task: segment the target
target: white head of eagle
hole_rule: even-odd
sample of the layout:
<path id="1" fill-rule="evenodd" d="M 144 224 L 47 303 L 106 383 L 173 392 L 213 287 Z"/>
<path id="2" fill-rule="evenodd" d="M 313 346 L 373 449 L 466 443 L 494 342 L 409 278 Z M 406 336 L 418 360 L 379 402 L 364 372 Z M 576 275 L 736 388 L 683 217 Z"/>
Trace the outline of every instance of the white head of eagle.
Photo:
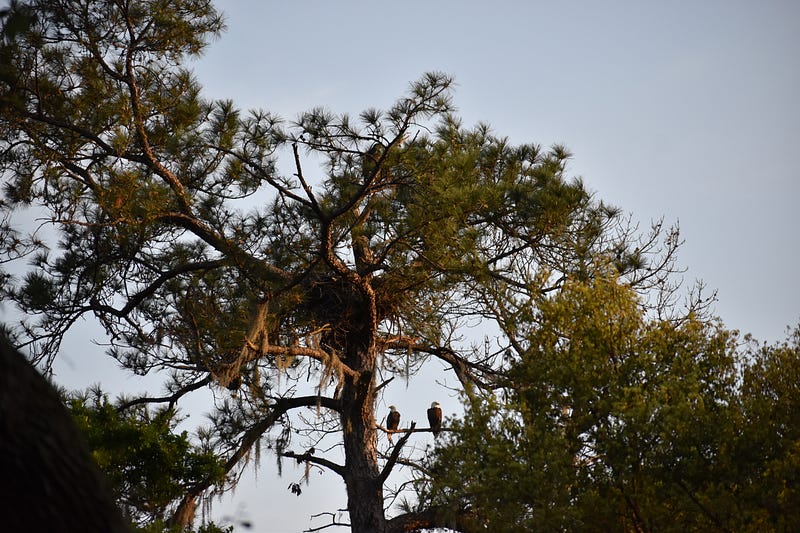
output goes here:
<path id="1" fill-rule="evenodd" d="M 441 429 L 442 417 L 442 412 L 438 402 L 434 401 L 431 406 L 427 411 L 427 417 L 432 431 L 434 435 L 434 437 L 438 436 Z"/>

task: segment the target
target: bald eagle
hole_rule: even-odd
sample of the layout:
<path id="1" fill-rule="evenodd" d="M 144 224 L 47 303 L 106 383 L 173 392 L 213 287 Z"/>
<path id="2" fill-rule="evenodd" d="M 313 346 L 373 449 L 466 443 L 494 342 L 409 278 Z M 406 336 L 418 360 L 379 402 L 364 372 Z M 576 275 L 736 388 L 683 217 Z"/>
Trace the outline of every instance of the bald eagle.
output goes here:
<path id="1" fill-rule="evenodd" d="M 442 412 L 438 402 L 434 401 L 431 406 L 427 411 L 427 416 L 430 426 L 435 438 L 440 433 L 442 420 Z"/>
<path id="2" fill-rule="evenodd" d="M 394 405 L 389 406 L 390 412 L 386 418 L 386 422 L 387 430 L 394 431 L 398 429 L 401 416 Z M 392 433 L 388 433 L 388 438 L 391 443 L 392 440 Z"/>

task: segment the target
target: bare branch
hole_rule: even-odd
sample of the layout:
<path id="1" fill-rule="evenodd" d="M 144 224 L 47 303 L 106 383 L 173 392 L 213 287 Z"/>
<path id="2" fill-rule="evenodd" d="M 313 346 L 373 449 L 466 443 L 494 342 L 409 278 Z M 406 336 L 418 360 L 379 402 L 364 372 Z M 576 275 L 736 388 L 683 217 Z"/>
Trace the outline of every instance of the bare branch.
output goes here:
<path id="1" fill-rule="evenodd" d="M 373 392 L 376 393 L 381 389 L 387 385 L 396 378 L 392 377 L 390 378 L 379 385 L 375 388 Z"/>
<path id="2" fill-rule="evenodd" d="M 411 468 L 418 471 L 422 474 L 429 477 L 433 475 L 432 471 L 418 463 L 411 460 L 400 457 L 395 464 L 397 464 Z"/>
<path id="3" fill-rule="evenodd" d="M 312 191 L 311 186 L 309 186 L 303 174 L 297 144 L 295 141 L 292 146 L 296 169 L 297 170 L 296 174 L 307 196 L 311 206 L 316 213 L 322 218 L 322 212 L 318 203 Z"/>
<path id="4" fill-rule="evenodd" d="M 416 423 L 414 422 L 411 427 L 403 429 L 391 430 L 386 428 L 379 424 L 375 426 L 375 429 L 380 430 L 387 434 L 408 433 L 419 433 L 432 432 L 435 430 L 432 428 L 418 428 L 414 427 Z M 444 431 L 448 432 L 453 430 L 449 428 L 437 428 L 436 431 Z"/>
<path id="5" fill-rule="evenodd" d="M 329 515 L 331 518 L 331 523 L 321 526 L 310 528 L 303 531 L 309 533 L 319 531 L 321 531 L 330 527 L 351 527 L 351 524 L 342 522 L 337 522 L 335 513 L 329 512 L 324 512 L 312 515 L 311 516 L 312 519 L 322 516 Z M 341 510 L 343 512 L 347 510 Z"/>
<path id="6" fill-rule="evenodd" d="M 339 400 L 322 396 L 305 396 L 290 398 L 280 398 L 271 405 L 268 414 L 244 433 L 235 452 L 229 457 L 224 466 L 224 472 L 229 472 L 248 454 L 251 448 L 265 432 L 271 428 L 284 414 L 293 409 L 301 407 L 310 407 L 320 405 L 332 410 L 339 411 L 341 408 Z M 208 477 L 188 489 L 169 521 L 169 525 L 184 524 L 183 520 L 188 516 L 192 516 L 197 504 L 197 500 L 202 493 L 217 482 L 215 478 Z"/>
<path id="7" fill-rule="evenodd" d="M 398 459 L 401 450 L 410 437 L 411 433 L 413 433 L 416 426 L 416 422 L 412 422 L 408 430 L 404 430 L 405 434 L 397 443 L 394 447 L 377 481 L 381 486 L 386 481 Z"/>
<path id="8" fill-rule="evenodd" d="M 197 390 L 207 385 L 213 381 L 210 375 L 199 381 L 186 386 L 180 389 L 171 395 L 163 397 L 144 397 L 135 399 L 124 403 L 116 407 L 116 411 L 120 412 L 124 411 L 133 406 L 150 403 L 160 403 L 169 402 L 168 406 L 170 409 L 174 407 L 178 400 L 184 395 L 195 390 Z"/>
<path id="9" fill-rule="evenodd" d="M 345 467 L 324 458 L 315 456 L 309 451 L 302 454 L 298 454 L 290 451 L 287 451 L 280 454 L 284 457 L 296 459 L 298 463 L 307 462 L 319 465 L 329 469 L 341 476 L 344 477 L 345 473 Z"/>
<path id="10" fill-rule="evenodd" d="M 258 177 L 262 178 L 282 196 L 289 198 L 302 204 L 313 208 L 315 212 L 320 213 L 316 200 L 311 193 L 311 188 L 307 185 L 301 176 L 301 183 L 311 199 L 307 200 L 279 182 L 268 174 L 260 166 L 256 164 L 250 159 L 232 150 L 220 146 L 212 145 L 209 147 L 223 154 L 233 157 L 250 169 L 250 174 L 257 174 Z"/>
<path id="11" fill-rule="evenodd" d="M 469 360 L 461 356 L 451 349 L 446 347 L 427 346 L 419 343 L 414 338 L 398 336 L 385 341 L 385 346 L 394 349 L 404 349 L 432 355 L 450 364 L 460 382 L 466 387 L 473 385 L 485 390 L 495 390 L 502 386 L 498 381 L 499 375 L 498 371 L 487 364 Z"/>

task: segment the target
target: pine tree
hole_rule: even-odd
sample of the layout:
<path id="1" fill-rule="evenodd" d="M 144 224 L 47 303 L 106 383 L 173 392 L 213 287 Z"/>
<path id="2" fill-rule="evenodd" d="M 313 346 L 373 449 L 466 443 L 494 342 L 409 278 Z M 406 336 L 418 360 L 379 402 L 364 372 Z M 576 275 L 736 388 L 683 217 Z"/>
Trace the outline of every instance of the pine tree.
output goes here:
<path id="1" fill-rule="evenodd" d="M 660 227 L 639 243 L 617 210 L 596 201 L 580 181 L 565 176 L 569 153 L 561 146 L 513 145 L 483 125 L 465 129 L 453 112 L 450 76 L 427 73 L 387 110 L 368 109 L 355 118 L 315 108 L 289 123 L 263 110 L 244 114 L 230 101 L 207 101 L 185 63 L 223 30 L 223 20 L 207 0 L 138 1 L 34 0 L 12 5 L 8 21 L 21 9 L 34 20 L 26 32 L 4 27 L 2 51 L 5 60 L 0 92 L 0 141 L 4 191 L 2 232 L 4 260 L 32 259 L 32 268 L 22 279 L 8 278 L 1 295 L 30 317 L 15 332 L 45 366 L 56 357 L 62 337 L 80 317 L 95 316 L 107 333 L 110 355 L 135 374 L 169 369 L 168 395 L 150 400 L 174 403 L 193 391 L 209 386 L 221 393 L 208 437 L 228 472 L 242 467 L 263 448 L 271 447 L 279 456 L 328 469 L 342 477 L 347 488 L 349 520 L 354 532 L 402 531 L 442 524 L 437 509 L 418 510 L 387 519 L 383 489 L 411 433 L 403 433 L 386 459 L 378 455 L 379 418 L 374 411 L 379 391 L 395 376 L 410 377 L 432 359 L 446 363 L 465 387 L 496 389 L 505 345 L 487 352 L 458 343 L 459 331 L 473 318 L 501 324 L 517 313 L 531 313 L 537 296 L 559 290 L 565 279 L 592 276 L 595 256 L 613 257 L 620 272 L 640 287 L 664 282 L 678 241 L 672 232 L 657 259 Z M 304 453 L 289 451 L 300 422 L 292 412 L 314 411 L 304 434 L 317 436 L 333 426 L 338 431 L 346 460 L 341 464 L 303 445 Z M 218 475 L 193 485 L 183 496 L 171 520 L 178 525 L 191 523 L 198 498 L 209 489 L 221 489 Z M 24 232 L 12 225 L 29 207 L 44 215 L 58 243 Z M 312 387 L 300 386 L 311 375 Z"/>

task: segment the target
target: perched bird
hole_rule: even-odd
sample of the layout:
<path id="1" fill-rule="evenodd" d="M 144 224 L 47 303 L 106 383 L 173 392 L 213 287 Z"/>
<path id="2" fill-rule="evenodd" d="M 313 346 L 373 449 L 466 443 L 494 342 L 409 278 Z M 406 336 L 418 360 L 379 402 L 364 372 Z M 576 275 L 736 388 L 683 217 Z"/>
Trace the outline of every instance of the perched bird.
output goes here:
<path id="1" fill-rule="evenodd" d="M 390 412 L 386 418 L 386 422 L 387 430 L 393 431 L 398 429 L 401 416 L 394 405 L 389 406 Z M 392 433 L 388 433 L 388 438 L 391 443 L 392 440 Z"/>
<path id="2" fill-rule="evenodd" d="M 431 406 L 427 411 L 427 416 L 430 426 L 435 438 L 440 433 L 442 420 L 442 411 L 440 407 L 438 402 L 434 401 Z"/>

